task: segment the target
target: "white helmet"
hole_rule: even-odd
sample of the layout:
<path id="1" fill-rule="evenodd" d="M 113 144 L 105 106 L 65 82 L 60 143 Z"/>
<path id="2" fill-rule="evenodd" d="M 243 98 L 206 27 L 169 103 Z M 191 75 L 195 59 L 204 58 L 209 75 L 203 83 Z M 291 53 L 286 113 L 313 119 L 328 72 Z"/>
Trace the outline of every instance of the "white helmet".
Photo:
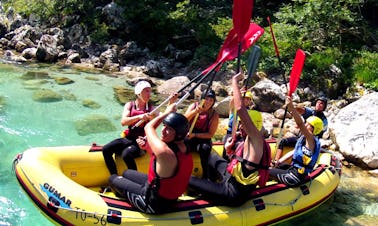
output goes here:
<path id="1" fill-rule="evenodd" d="M 147 81 L 141 80 L 143 81 L 139 81 L 135 86 L 135 90 L 134 90 L 136 95 L 139 95 L 143 90 L 143 89 L 147 88 L 151 88 L 151 84 Z"/>

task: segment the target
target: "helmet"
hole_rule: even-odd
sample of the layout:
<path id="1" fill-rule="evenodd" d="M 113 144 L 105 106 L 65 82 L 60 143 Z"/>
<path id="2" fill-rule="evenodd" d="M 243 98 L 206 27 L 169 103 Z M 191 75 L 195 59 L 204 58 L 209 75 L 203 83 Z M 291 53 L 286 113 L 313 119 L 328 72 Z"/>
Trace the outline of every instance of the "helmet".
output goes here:
<path id="1" fill-rule="evenodd" d="M 204 97 L 209 97 L 214 99 L 215 102 L 216 100 L 216 95 L 214 90 L 210 89 L 207 93 L 205 92 L 203 94 Z M 204 96 L 205 94 L 206 93 L 206 96 Z"/>
<path id="2" fill-rule="evenodd" d="M 135 86 L 135 87 L 134 91 L 136 95 L 139 95 L 143 90 L 143 89 L 147 88 L 151 88 L 151 84 L 147 81 L 141 80 L 143 81 L 139 81 Z"/>
<path id="3" fill-rule="evenodd" d="M 316 100 L 316 102 L 319 100 L 324 102 L 324 109 L 323 109 L 324 111 L 327 107 L 327 100 L 328 102 L 327 97 L 323 96 L 319 96 Z"/>
<path id="4" fill-rule="evenodd" d="M 314 116 L 309 116 L 311 117 L 307 118 L 306 122 L 307 122 L 311 125 L 312 125 L 314 129 L 313 128 L 313 133 L 314 135 L 318 135 L 323 129 L 323 124 L 322 120 L 318 117 Z"/>
<path id="5" fill-rule="evenodd" d="M 244 94 L 244 98 L 245 97 L 252 99 L 253 99 L 252 93 L 249 91 L 248 91 Z"/>
<path id="6" fill-rule="evenodd" d="M 186 136 L 189 130 L 189 126 L 187 118 L 183 115 L 175 112 L 171 112 L 173 113 L 170 113 L 164 118 L 163 123 L 168 126 L 174 129 L 176 133 L 175 141 L 176 140 L 183 140 Z"/>
<path id="7" fill-rule="evenodd" d="M 262 129 L 263 123 L 262 115 L 259 111 L 253 110 L 248 110 L 248 113 L 251 120 L 256 127 L 259 131 Z M 238 121 L 240 121 L 240 117 L 238 117 Z"/>

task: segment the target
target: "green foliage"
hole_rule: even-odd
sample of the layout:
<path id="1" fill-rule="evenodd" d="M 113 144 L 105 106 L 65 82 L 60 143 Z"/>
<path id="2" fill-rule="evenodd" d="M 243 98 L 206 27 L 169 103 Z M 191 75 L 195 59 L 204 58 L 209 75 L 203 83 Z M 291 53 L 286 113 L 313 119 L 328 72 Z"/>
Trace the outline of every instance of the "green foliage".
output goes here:
<path id="1" fill-rule="evenodd" d="M 108 27 L 105 23 L 99 23 L 97 20 L 95 23 L 93 32 L 90 35 L 90 36 L 93 41 L 93 42 L 98 43 L 104 44 L 107 41 L 109 36 Z"/>
<path id="2" fill-rule="evenodd" d="M 313 0 L 293 0 L 291 4 L 282 5 L 274 15 L 272 19 L 274 32 L 276 37 L 277 43 L 286 72 L 291 69 L 292 60 L 295 55 L 295 51 L 300 48 L 306 51 L 307 57 L 301 81 L 313 86 L 316 89 L 326 89 L 325 92 L 333 92 L 335 88 L 344 89 L 353 81 L 350 77 L 351 65 L 354 55 L 354 49 L 360 49 L 367 41 L 362 31 L 368 32 L 365 21 L 363 21 L 359 10 L 364 2 L 352 0 L 337 1 Z M 267 71 L 274 71 L 274 65 L 279 66 L 271 60 L 275 53 L 268 25 L 266 28 L 266 35 L 261 39 L 263 49 L 270 57 L 264 59 L 262 64 Z M 336 68 L 341 68 L 342 74 L 336 74 L 331 71 L 332 64 Z"/>
<path id="3" fill-rule="evenodd" d="M 15 0 L 11 1 L 7 1 L 4 5 L 7 7 L 11 7 L 15 8 L 17 12 L 23 15 L 28 16 L 32 14 L 37 16 L 44 22 L 48 23 L 53 18 L 61 19 L 65 16 L 70 15 L 82 15 L 83 17 L 92 15 L 96 5 L 101 3 L 103 1 L 96 1 L 74 0 L 31 0 L 27 1 L 21 0 Z"/>
<path id="4" fill-rule="evenodd" d="M 307 57 L 301 80 L 316 89 L 328 89 L 329 94 L 340 88 L 340 93 L 355 80 L 377 89 L 377 58 L 372 49 L 376 45 L 376 36 L 377 32 L 374 11 L 377 7 L 376 1 L 340 0 L 300 0 L 268 1 L 256 0 L 254 5 L 253 18 L 254 22 L 265 28 L 265 33 L 257 43 L 262 49 L 262 54 L 259 65 L 259 70 L 263 70 L 269 74 L 281 72 L 281 65 L 287 76 L 290 72 L 296 51 L 299 47 L 307 52 Z M 9 0 L 2 2 L 5 9 L 11 5 L 19 13 L 26 16 L 33 14 L 39 16 L 44 23 L 61 22 L 70 15 L 77 19 L 73 22 L 85 24 L 93 41 L 99 43 L 107 43 L 118 38 L 137 41 L 139 45 L 148 47 L 152 51 L 159 52 L 165 49 L 167 45 L 171 44 L 179 49 L 191 50 L 195 55 L 190 65 L 203 68 L 214 61 L 225 38 L 232 25 L 232 0 L 181 0 L 169 1 L 143 0 L 115 0 L 116 4 L 124 8 L 123 18 L 128 22 L 127 32 L 119 29 L 112 29 L 102 17 L 99 8 L 109 4 L 111 0 L 95 0 L 91 1 L 79 0 Z M 267 15 L 271 17 L 282 64 L 278 63 L 268 24 L 266 20 Z M 245 67 L 248 51 L 242 57 L 242 66 Z M 331 68 L 339 68 L 342 73 L 334 73 Z M 234 68 L 235 62 L 229 62 L 229 68 Z M 371 49 L 362 51 L 366 45 Z M 61 26 L 69 26 L 73 24 L 61 24 Z"/>
<path id="5" fill-rule="evenodd" d="M 352 68 L 353 70 L 353 75 L 356 80 L 360 83 L 362 83 L 367 87 L 375 90 L 378 91 L 378 53 L 376 52 L 371 52 L 364 50 L 360 51 L 360 56 L 354 59 Z"/>
<path id="6" fill-rule="evenodd" d="M 5 8 L 12 7 L 19 13 L 28 16 L 32 14 L 36 15 L 40 18 L 44 20 L 45 20 L 51 16 L 54 12 L 55 11 L 53 7 L 54 6 L 52 3 L 53 0 L 40 0 L 30 1 L 18 0 L 14 0 L 12 1 L 8 1 L 4 3 Z"/>

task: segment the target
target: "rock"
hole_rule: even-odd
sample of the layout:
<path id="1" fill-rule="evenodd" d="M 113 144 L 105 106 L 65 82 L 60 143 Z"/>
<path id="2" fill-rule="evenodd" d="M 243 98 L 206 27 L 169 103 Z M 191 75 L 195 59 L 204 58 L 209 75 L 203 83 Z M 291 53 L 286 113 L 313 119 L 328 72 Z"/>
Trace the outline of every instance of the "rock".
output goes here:
<path id="1" fill-rule="evenodd" d="M 92 100 L 86 99 L 85 98 L 82 102 L 82 104 L 85 108 L 86 107 L 93 109 L 96 109 L 101 108 L 101 105 L 96 102 Z"/>
<path id="2" fill-rule="evenodd" d="M 182 87 L 189 83 L 189 79 L 185 76 L 178 76 L 173 78 L 172 78 L 165 81 L 159 86 L 158 85 L 157 92 L 160 94 L 164 94 L 168 96 L 169 95 L 176 92 Z"/>
<path id="3" fill-rule="evenodd" d="M 229 108 L 231 97 L 228 97 L 224 99 L 215 103 L 214 107 L 216 111 L 220 116 L 220 117 L 227 118 L 229 117 L 229 112 L 230 106 Z"/>
<path id="4" fill-rule="evenodd" d="M 60 101 L 64 98 L 61 95 L 51 90 L 47 89 L 40 89 L 42 90 L 37 90 L 37 91 L 33 93 L 32 99 L 35 101 L 40 102 L 55 102 Z"/>
<path id="5" fill-rule="evenodd" d="M 54 80 L 55 80 L 57 84 L 61 85 L 65 85 L 74 83 L 74 81 L 66 77 L 55 77 Z"/>
<path id="6" fill-rule="evenodd" d="M 253 95 L 253 99 L 259 111 L 268 112 L 273 112 L 278 109 L 280 109 L 283 105 L 285 100 L 285 96 L 280 87 L 272 81 L 267 79 L 263 79 L 257 83 L 252 88 Z"/>
<path id="7" fill-rule="evenodd" d="M 64 99 L 70 101 L 75 101 L 77 100 L 76 96 L 72 93 L 68 92 L 70 91 L 63 90 L 62 92 L 61 90 Z"/>
<path id="8" fill-rule="evenodd" d="M 77 63 L 81 63 L 81 59 L 79 53 L 73 53 L 69 55 L 66 61 L 66 64 Z"/>
<path id="9" fill-rule="evenodd" d="M 57 47 L 58 39 L 54 36 L 44 34 L 46 35 L 43 35 L 38 43 L 38 46 L 36 54 L 37 60 L 43 62 L 50 62 L 48 63 L 56 62 L 58 58 L 58 54 L 59 52 Z"/>
<path id="10" fill-rule="evenodd" d="M 41 85 L 48 83 L 48 81 L 44 79 L 35 79 L 31 80 L 27 80 L 22 83 L 24 88 L 27 89 L 31 90 L 35 90 L 40 89 Z"/>
<path id="11" fill-rule="evenodd" d="M 121 86 L 114 86 L 113 89 L 115 98 L 119 103 L 123 105 L 129 101 L 133 99 L 134 99 L 135 95 L 134 91 Z"/>
<path id="12" fill-rule="evenodd" d="M 341 109 L 330 124 L 330 129 L 339 148 L 340 152 L 344 155 L 346 159 L 362 167 L 374 169 L 378 169 L 378 148 L 377 144 L 378 138 L 378 130 L 377 132 L 378 124 L 378 93 L 376 92 L 364 96 L 360 99 L 346 106 L 345 108 Z"/>
<path id="13" fill-rule="evenodd" d="M 22 75 L 21 78 L 21 79 L 25 80 L 42 79 L 49 79 L 51 78 L 47 72 L 35 71 L 28 71 L 28 72 Z"/>
<path id="14" fill-rule="evenodd" d="M 117 129 L 116 128 L 109 119 L 104 116 L 100 115 L 90 115 L 86 117 L 75 122 L 75 127 L 79 135 L 84 136 L 89 134 L 107 132 L 115 131 Z"/>
<path id="15" fill-rule="evenodd" d="M 23 50 L 21 55 L 25 58 L 27 59 L 31 59 L 36 58 L 36 56 L 37 48 L 27 48 Z"/>

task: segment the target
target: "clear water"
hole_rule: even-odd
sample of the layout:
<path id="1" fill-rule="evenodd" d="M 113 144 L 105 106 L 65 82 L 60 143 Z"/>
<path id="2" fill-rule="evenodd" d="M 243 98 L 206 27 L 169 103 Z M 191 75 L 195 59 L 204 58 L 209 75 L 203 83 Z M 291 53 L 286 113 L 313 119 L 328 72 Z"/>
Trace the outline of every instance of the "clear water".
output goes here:
<path id="1" fill-rule="evenodd" d="M 16 154 L 32 147 L 45 146 L 88 145 L 94 142 L 103 144 L 117 137 L 122 129 L 119 122 L 122 106 L 115 101 L 112 86 L 117 85 L 127 86 L 125 79 L 111 77 L 101 74 L 92 74 L 54 67 L 25 66 L 4 64 L 0 63 L 0 211 L 0 225 L 33 225 L 44 226 L 52 225 L 38 210 L 23 192 L 18 184 L 12 169 L 12 161 Z M 316 210 L 301 217 L 282 224 L 283 225 L 376 225 L 378 218 L 378 179 L 361 171 L 351 170 L 345 170 L 341 183 L 332 200 Z M 100 114 L 108 117 L 116 127 L 115 131 L 80 136 L 75 129 L 74 122 L 90 114 Z M 36 87 L 50 89 L 62 94 L 71 94 L 75 96 L 76 100 L 65 99 L 59 102 L 47 103 L 40 103 L 32 100 L 32 96 L 35 91 Z M 58 76 L 68 77 L 76 82 L 68 85 L 58 85 L 53 79 L 43 80 L 48 82 L 41 84 L 41 80 L 25 81 L 20 78 L 26 71 L 47 71 L 51 77 Z M 83 99 L 91 99 L 103 106 L 98 109 L 90 109 L 82 105 Z M 97 78 L 97 81 L 90 78 Z"/>

